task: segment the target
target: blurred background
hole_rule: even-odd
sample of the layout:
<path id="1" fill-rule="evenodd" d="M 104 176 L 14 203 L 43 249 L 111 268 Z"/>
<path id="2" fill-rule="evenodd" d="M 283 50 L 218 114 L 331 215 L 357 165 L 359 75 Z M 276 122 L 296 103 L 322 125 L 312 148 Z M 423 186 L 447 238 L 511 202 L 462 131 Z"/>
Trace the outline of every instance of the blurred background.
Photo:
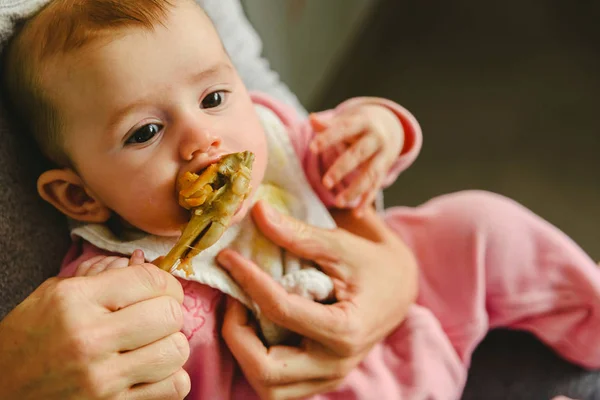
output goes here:
<path id="1" fill-rule="evenodd" d="M 559 227 L 576 241 L 595 259 L 600 261 L 600 59 L 600 0 L 506 0 L 501 2 L 469 0 L 248 0 L 243 3 L 247 14 L 264 41 L 264 52 L 272 65 L 310 111 L 332 107 L 351 96 L 370 95 L 387 97 L 407 107 L 419 120 L 424 132 L 424 147 L 419 159 L 386 193 L 386 205 L 418 205 L 437 195 L 465 189 L 485 189 L 506 195 L 518 201 Z"/>

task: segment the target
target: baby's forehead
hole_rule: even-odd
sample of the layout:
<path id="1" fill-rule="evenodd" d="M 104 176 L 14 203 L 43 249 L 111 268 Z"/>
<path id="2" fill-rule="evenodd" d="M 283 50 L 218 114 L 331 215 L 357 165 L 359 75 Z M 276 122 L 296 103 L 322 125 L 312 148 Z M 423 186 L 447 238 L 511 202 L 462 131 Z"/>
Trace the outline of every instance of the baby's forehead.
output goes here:
<path id="1" fill-rule="evenodd" d="M 190 0 L 131 0 L 114 2 L 114 0 L 53 0 L 50 4 L 26 24 L 18 37 L 16 45 L 20 60 L 15 61 L 19 65 L 25 65 L 24 69 L 33 79 L 29 80 L 33 94 L 46 97 L 45 101 L 54 102 L 51 98 L 62 91 L 61 83 L 71 80 L 71 76 L 64 72 L 70 70 L 102 68 L 107 60 L 100 57 L 98 53 L 108 54 L 99 50 L 121 39 L 133 40 L 132 36 L 153 40 L 153 32 L 160 30 L 176 31 L 180 33 L 172 41 L 174 46 L 191 42 L 190 37 L 202 37 L 202 40 L 195 40 L 196 46 L 199 42 L 204 46 L 212 42 L 218 42 L 218 48 L 223 49 L 222 44 L 209 18 L 195 2 Z M 148 62 L 152 62 L 153 57 L 160 57 L 160 54 L 148 54 Z"/>
<path id="2" fill-rule="evenodd" d="M 140 32 L 150 34 L 157 29 L 163 28 L 169 25 L 177 25 L 176 15 L 193 14 L 200 17 L 194 19 L 194 25 L 210 25 L 213 30 L 212 22 L 195 2 L 187 0 L 128 0 L 124 2 L 109 0 L 55 0 L 27 24 L 21 35 L 19 47 L 33 49 L 30 57 L 31 72 L 36 74 L 50 71 L 55 67 L 73 66 L 87 68 L 97 65 L 100 60 L 94 53 L 104 46 L 123 38 L 129 38 L 133 35 L 141 38 Z M 43 80 L 44 76 L 38 76 L 38 83 Z M 209 41 L 210 37 L 203 37 L 203 41 Z M 154 55 L 149 55 L 149 63 Z M 219 42 L 218 35 L 214 35 Z M 181 36 L 186 37 L 185 32 Z"/>
<path id="3" fill-rule="evenodd" d="M 212 28 L 203 30 L 202 42 L 217 41 L 222 45 L 211 20 L 199 5 L 190 0 L 131 0 L 115 2 L 114 0 L 55 0 L 31 21 L 31 27 L 23 32 L 22 48 L 31 46 L 35 49 L 33 58 L 38 58 L 36 63 L 44 70 L 43 65 L 61 61 L 65 56 L 70 55 L 67 62 L 84 64 L 98 61 L 92 56 L 95 49 L 120 39 L 134 35 L 141 37 L 140 32 L 150 34 L 160 28 L 175 28 L 181 24 L 181 15 L 194 15 L 193 23 L 194 27 L 203 26 Z M 182 40 L 189 39 L 189 35 L 180 28 Z"/>
<path id="4" fill-rule="evenodd" d="M 48 90 L 49 98 L 63 123 L 69 126 L 77 122 L 79 129 L 84 121 L 93 121 L 111 128 L 118 125 L 111 120 L 119 120 L 119 115 L 128 113 L 120 111 L 129 109 L 138 110 L 140 115 L 145 110 L 164 111 L 171 100 L 180 93 L 185 93 L 212 84 L 237 81 L 237 74 L 218 36 L 209 23 L 210 29 L 193 26 L 191 34 L 194 38 L 205 33 L 204 40 L 186 40 L 189 31 L 183 24 L 194 24 L 196 20 L 181 18 L 170 22 L 181 22 L 181 25 L 160 26 L 151 31 L 138 28 L 124 29 L 112 35 L 103 37 L 82 47 L 52 59 L 44 84 Z M 81 115 L 92 115 L 83 120 Z M 132 104 L 140 105 L 134 108 Z"/>

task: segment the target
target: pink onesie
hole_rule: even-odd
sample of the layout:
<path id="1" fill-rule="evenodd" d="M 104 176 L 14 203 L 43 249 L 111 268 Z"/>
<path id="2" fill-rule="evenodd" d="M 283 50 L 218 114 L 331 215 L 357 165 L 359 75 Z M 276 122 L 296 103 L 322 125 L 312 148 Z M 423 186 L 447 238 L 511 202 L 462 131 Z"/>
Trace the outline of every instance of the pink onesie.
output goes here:
<path id="1" fill-rule="evenodd" d="M 411 308 L 404 323 L 374 348 L 362 363 L 348 377 L 339 389 L 312 399 L 380 399 L 431 400 L 460 398 L 472 352 L 491 327 L 506 327 L 533 332 L 564 358 L 588 368 L 600 368 L 600 271 L 593 261 L 566 235 L 517 203 L 495 194 L 473 191 L 440 196 L 417 208 L 399 207 L 389 209 L 385 215 L 386 222 L 413 249 L 420 267 L 419 299 Z M 216 290 L 195 282 L 181 281 L 185 292 L 184 309 L 184 332 L 189 340 L 192 351 L 186 367 L 193 381 L 189 399 L 257 399 L 256 395 L 244 377 L 220 336 L 220 325 L 224 295 Z M 307 121 L 300 121 L 293 110 L 262 95 L 253 95 L 254 101 L 273 110 L 289 130 L 290 137 L 314 190 L 327 205 L 332 205 L 332 195 L 320 184 L 320 178 L 339 148 L 319 158 L 307 150 L 314 133 Z M 398 116 L 404 127 L 406 138 L 404 149 L 384 184 L 388 185 L 416 158 L 421 146 L 420 128 L 413 116 L 397 104 L 380 99 L 358 98 L 344 103 L 330 114 L 360 102 L 374 102 L 389 107 Z M 96 255 L 107 253 L 86 242 L 76 241 L 66 257 L 61 274 L 70 277 L 81 262 Z"/>

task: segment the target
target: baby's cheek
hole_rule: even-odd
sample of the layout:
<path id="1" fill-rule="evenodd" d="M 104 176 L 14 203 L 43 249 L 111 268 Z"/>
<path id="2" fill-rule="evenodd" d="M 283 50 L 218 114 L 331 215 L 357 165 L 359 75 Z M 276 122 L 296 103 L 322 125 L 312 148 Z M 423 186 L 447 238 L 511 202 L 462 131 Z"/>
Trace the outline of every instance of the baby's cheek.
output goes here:
<path id="1" fill-rule="evenodd" d="M 125 218 L 135 227 L 143 231 L 154 235 L 163 236 L 172 236 L 176 237 L 180 235 L 182 228 L 190 220 L 190 212 L 177 204 L 165 205 L 161 207 L 141 207 L 136 210 L 132 210 L 129 216 L 131 218 Z"/>

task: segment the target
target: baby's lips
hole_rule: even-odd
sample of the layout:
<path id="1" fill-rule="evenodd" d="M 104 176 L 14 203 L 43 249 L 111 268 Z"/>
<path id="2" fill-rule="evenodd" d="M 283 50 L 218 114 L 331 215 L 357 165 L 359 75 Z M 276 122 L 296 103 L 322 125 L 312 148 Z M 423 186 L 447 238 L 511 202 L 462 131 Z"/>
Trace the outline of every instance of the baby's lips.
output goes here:
<path id="1" fill-rule="evenodd" d="M 218 163 L 222 158 L 227 156 L 229 154 L 221 154 L 217 156 L 212 156 L 208 158 L 208 162 L 205 161 L 194 166 L 194 168 L 185 172 L 185 173 L 178 177 L 176 181 L 176 193 L 179 195 L 181 191 L 186 188 L 197 179 L 197 177 L 203 174 L 210 166 Z"/>

